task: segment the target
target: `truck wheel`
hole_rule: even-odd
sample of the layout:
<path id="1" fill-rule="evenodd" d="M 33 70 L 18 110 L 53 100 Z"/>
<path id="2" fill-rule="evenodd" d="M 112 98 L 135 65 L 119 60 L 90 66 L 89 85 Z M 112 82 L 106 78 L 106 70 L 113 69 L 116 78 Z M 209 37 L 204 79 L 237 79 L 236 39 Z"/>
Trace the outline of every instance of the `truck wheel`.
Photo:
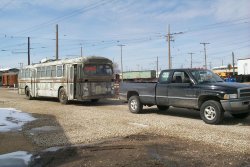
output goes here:
<path id="1" fill-rule="evenodd" d="M 208 124 L 218 124 L 222 122 L 224 116 L 224 112 L 220 103 L 216 101 L 212 100 L 207 100 L 209 101 L 204 102 L 201 107 L 200 110 L 200 115 L 203 121 Z"/>
<path id="2" fill-rule="evenodd" d="M 140 101 L 139 96 L 131 96 L 129 99 L 128 103 L 130 112 L 135 113 L 140 113 L 142 111 L 143 107 L 143 106 Z"/>
<path id="3" fill-rule="evenodd" d="M 243 113 L 239 114 L 230 114 L 234 117 L 240 119 L 244 119 L 248 117 L 249 115 L 249 113 Z"/>
<path id="4" fill-rule="evenodd" d="M 68 102 L 68 98 L 66 92 L 64 88 L 61 88 L 59 91 L 59 100 L 61 104 L 67 104 Z"/>
<path id="5" fill-rule="evenodd" d="M 169 109 L 169 106 L 167 106 L 157 105 L 158 110 L 163 111 L 165 111 Z"/>
<path id="6" fill-rule="evenodd" d="M 30 93 L 30 90 L 28 86 L 25 90 L 25 94 L 27 99 L 30 100 L 32 100 L 33 99 Z"/>

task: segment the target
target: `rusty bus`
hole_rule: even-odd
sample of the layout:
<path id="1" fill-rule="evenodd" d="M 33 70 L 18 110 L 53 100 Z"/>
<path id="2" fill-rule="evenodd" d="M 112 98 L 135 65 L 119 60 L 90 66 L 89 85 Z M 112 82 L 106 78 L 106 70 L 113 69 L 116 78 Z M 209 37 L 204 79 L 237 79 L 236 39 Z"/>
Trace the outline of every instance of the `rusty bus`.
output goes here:
<path id="1" fill-rule="evenodd" d="M 20 70 L 19 77 L 19 81 L 18 94 L 25 94 L 28 99 L 32 99 L 38 97 L 57 97 L 62 104 L 67 104 L 69 100 L 91 100 L 92 102 L 96 102 L 100 99 L 113 97 L 114 93 L 113 65 L 111 60 L 103 57 L 98 57 L 92 56 L 90 57 L 81 57 L 77 58 L 60 60 L 52 61 L 47 61 L 43 63 L 36 64 L 27 66 Z"/>

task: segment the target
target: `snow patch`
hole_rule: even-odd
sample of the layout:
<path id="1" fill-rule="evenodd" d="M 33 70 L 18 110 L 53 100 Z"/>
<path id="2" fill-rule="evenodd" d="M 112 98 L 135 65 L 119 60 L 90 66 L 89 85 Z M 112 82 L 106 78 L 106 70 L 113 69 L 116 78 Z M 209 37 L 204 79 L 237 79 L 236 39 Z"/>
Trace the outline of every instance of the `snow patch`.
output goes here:
<path id="1" fill-rule="evenodd" d="M 16 130 L 21 130 L 21 127 L 26 123 L 32 121 L 33 121 L 37 118 L 32 117 L 30 114 L 23 112 L 17 110 L 12 108 L 0 108 L 0 132 L 6 132 Z"/>
<path id="2" fill-rule="evenodd" d="M 12 167 L 16 166 L 20 167 L 24 167 L 27 166 L 31 159 L 32 156 L 33 155 L 25 151 L 16 151 L 18 152 L 7 153 L 9 154 L 4 154 L 0 155 L 0 167 L 7 167 L 5 166 Z"/>

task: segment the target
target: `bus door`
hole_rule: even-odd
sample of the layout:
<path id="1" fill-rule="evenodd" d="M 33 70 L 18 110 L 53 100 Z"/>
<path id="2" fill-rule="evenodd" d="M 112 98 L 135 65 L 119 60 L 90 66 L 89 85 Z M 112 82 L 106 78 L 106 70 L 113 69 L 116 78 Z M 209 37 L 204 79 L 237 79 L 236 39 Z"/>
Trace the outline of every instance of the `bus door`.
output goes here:
<path id="1" fill-rule="evenodd" d="M 30 71 L 31 75 L 31 83 L 30 87 L 31 85 L 31 90 L 30 91 L 32 92 L 30 92 L 33 97 L 36 97 L 36 70 L 35 69 L 31 69 Z"/>
<path id="2" fill-rule="evenodd" d="M 68 65 L 67 66 L 67 95 L 69 100 L 75 99 L 74 98 L 75 83 L 74 79 L 75 81 L 74 76 L 74 65 L 70 64 Z"/>

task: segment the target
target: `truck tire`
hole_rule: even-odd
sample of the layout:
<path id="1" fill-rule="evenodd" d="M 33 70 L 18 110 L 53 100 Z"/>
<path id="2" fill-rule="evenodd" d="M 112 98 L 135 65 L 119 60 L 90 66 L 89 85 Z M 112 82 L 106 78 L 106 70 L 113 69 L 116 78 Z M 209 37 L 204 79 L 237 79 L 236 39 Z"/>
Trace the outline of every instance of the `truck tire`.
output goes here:
<path id="1" fill-rule="evenodd" d="M 68 98 L 66 92 L 64 88 L 61 88 L 59 91 L 59 97 L 58 97 L 61 104 L 67 104 L 68 102 Z"/>
<path id="2" fill-rule="evenodd" d="M 208 124 L 218 124 L 222 122 L 224 116 L 224 112 L 222 107 L 220 103 L 216 101 L 212 100 L 207 100 L 209 101 L 205 101 L 201 106 L 200 111 L 200 115 L 203 121 Z"/>
<path id="3" fill-rule="evenodd" d="M 240 119 L 244 119 L 248 117 L 249 115 L 249 113 L 243 113 L 239 114 L 230 114 L 234 117 Z"/>
<path id="4" fill-rule="evenodd" d="M 32 100 L 33 98 L 30 93 L 30 91 L 29 87 L 26 87 L 25 92 L 26 97 L 28 100 Z"/>
<path id="5" fill-rule="evenodd" d="M 128 103 L 130 112 L 135 113 L 140 113 L 142 111 L 143 107 L 143 106 L 140 101 L 139 96 L 131 96 L 129 99 Z"/>
<path id="6" fill-rule="evenodd" d="M 169 106 L 167 106 L 157 105 L 158 110 L 163 111 L 165 111 L 169 109 Z"/>

